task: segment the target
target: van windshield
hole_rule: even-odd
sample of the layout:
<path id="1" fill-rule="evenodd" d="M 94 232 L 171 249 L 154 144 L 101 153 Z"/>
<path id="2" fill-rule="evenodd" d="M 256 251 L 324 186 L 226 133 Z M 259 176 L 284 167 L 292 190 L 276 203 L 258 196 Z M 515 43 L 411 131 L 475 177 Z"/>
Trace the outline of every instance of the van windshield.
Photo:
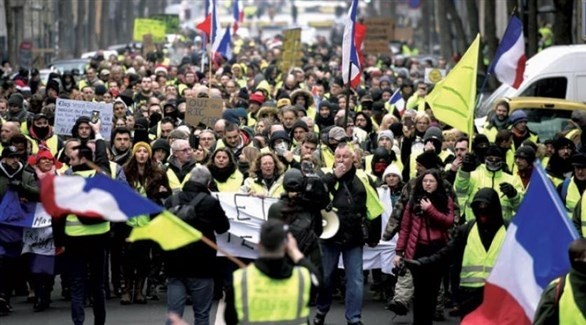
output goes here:
<path id="1" fill-rule="evenodd" d="M 566 98 L 567 86 L 567 78 L 563 77 L 553 77 L 549 78 L 546 78 L 536 81 L 524 90 L 519 96 L 536 97 L 544 97 L 564 99 Z"/>
<path id="2" fill-rule="evenodd" d="M 538 135 L 541 142 L 548 139 L 553 139 L 556 134 L 557 133 L 564 130 L 568 127 L 572 112 L 571 110 L 535 108 L 523 108 L 528 117 L 528 121 L 527 125 L 530 130 Z"/>

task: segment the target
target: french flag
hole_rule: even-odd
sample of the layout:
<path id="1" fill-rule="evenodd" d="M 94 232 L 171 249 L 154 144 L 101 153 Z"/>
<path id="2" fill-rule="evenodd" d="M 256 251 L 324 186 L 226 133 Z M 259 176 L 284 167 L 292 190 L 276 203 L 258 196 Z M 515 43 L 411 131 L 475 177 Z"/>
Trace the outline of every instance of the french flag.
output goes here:
<path id="1" fill-rule="evenodd" d="M 563 204 L 540 164 L 536 161 L 529 187 L 516 215 L 509 226 L 498 257 L 485 285 L 483 304 L 463 319 L 462 324 L 466 325 L 511 324 L 531 324 L 542 293 L 551 281 L 567 273 L 570 268 L 568 253 L 569 244 L 579 236 L 567 217 Z"/>
<path id="2" fill-rule="evenodd" d="M 39 202 L 21 202 L 17 192 L 12 190 L 7 190 L 0 203 L 0 224 L 23 228 L 42 228 L 51 226 L 51 217 Z"/>
<path id="3" fill-rule="evenodd" d="M 496 52 L 494 60 L 489 67 L 489 74 L 494 74 L 498 80 L 517 89 L 522 83 L 526 60 L 523 27 L 522 22 L 516 16 L 512 16 Z"/>
<path id="4" fill-rule="evenodd" d="M 74 214 L 86 217 L 94 217 L 116 222 L 122 222 L 134 217 L 141 215 L 158 213 L 162 212 L 163 208 L 142 196 L 126 184 L 116 181 L 98 172 L 94 177 L 86 178 L 79 176 L 57 176 L 51 175 L 44 178 L 41 183 L 41 201 L 48 214 L 54 217 L 59 217 Z"/>
<path id="5" fill-rule="evenodd" d="M 391 105 L 395 105 L 396 108 L 401 115 L 402 115 L 403 111 L 404 111 L 406 102 L 403 98 L 401 92 L 400 94 L 400 89 L 397 89 L 389 99 L 388 102 Z"/>
<path id="6" fill-rule="evenodd" d="M 355 42 L 356 24 L 356 16 L 358 4 L 358 0 L 353 0 L 345 23 L 342 48 L 343 52 L 342 57 L 342 70 L 343 82 L 346 84 L 350 83 L 351 87 L 357 87 L 360 83 L 360 72 L 361 74 L 359 55 Z"/>
<path id="7" fill-rule="evenodd" d="M 235 35 L 239 27 L 239 23 L 243 22 L 244 17 L 244 13 L 240 5 L 240 1 L 238 0 L 233 0 L 234 4 L 233 5 L 233 11 L 232 13 L 234 21 L 233 24 L 233 32 Z"/>
<path id="8" fill-rule="evenodd" d="M 211 50 L 214 57 L 218 54 L 220 54 L 228 59 L 232 59 L 231 43 L 230 28 L 222 29 L 218 18 L 217 11 L 216 0 L 211 0 L 207 3 L 208 11 L 204 21 L 196 25 L 196 28 L 204 32 L 209 40 L 212 46 Z"/>

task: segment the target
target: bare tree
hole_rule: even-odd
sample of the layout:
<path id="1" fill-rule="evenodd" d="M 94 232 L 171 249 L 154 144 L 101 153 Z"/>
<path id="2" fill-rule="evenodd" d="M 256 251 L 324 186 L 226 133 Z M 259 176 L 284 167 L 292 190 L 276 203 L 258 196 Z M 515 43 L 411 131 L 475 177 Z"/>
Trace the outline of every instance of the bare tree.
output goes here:
<path id="1" fill-rule="evenodd" d="M 484 36 L 486 44 L 488 48 L 488 56 L 489 62 L 492 62 L 498 45 L 498 42 L 496 34 L 496 30 L 495 15 L 496 15 L 494 2 L 488 1 L 484 1 L 484 15 L 485 13 L 484 22 Z"/>
<path id="2" fill-rule="evenodd" d="M 469 34 L 471 39 L 476 37 L 476 36 L 479 32 L 479 18 L 478 7 L 476 1 L 477 0 L 467 0 L 469 1 L 464 1 L 466 5 L 466 9 L 468 14 L 468 25 L 470 34 Z"/>
<path id="3" fill-rule="evenodd" d="M 84 49 L 85 33 L 85 14 L 86 10 L 85 1 L 84 0 L 77 2 L 77 19 L 75 29 L 75 36 L 74 57 L 80 57 L 80 56 Z"/>
<path id="4" fill-rule="evenodd" d="M 431 18 L 433 14 L 433 1 L 424 1 L 422 7 L 422 17 L 430 17 L 430 19 L 422 19 L 422 28 L 421 28 L 423 36 L 423 47 L 424 53 L 433 53 L 433 49 L 431 43 L 432 36 L 433 30 L 432 20 Z"/>
<path id="5" fill-rule="evenodd" d="M 453 52 L 451 31 L 449 21 L 447 17 L 447 11 L 444 5 L 444 1 L 440 0 L 435 0 L 435 10 L 437 21 L 437 26 L 439 27 L 440 49 L 441 54 L 446 58 L 450 58 Z"/>
<path id="6" fill-rule="evenodd" d="M 526 53 L 528 57 L 530 57 L 537 53 L 538 43 L 538 36 L 537 13 L 537 0 L 527 0 L 527 13 L 528 11 L 527 20 L 528 18 L 527 25 L 527 29 L 528 44 Z"/>
<path id="7" fill-rule="evenodd" d="M 519 10 L 519 4 L 518 0 L 507 0 L 507 13 L 511 15 L 515 13 Z"/>
<path id="8" fill-rule="evenodd" d="M 574 0 L 554 0 L 555 12 L 555 22 L 553 25 L 553 34 L 554 44 L 560 45 L 567 44 L 572 44 L 572 20 L 573 16 Z"/>
<path id="9" fill-rule="evenodd" d="M 444 3 L 446 7 L 447 12 L 453 25 L 456 37 L 455 36 L 456 41 L 457 49 L 459 53 L 464 53 L 467 47 L 468 43 L 468 38 L 464 29 L 463 22 L 452 1 L 445 1 Z"/>

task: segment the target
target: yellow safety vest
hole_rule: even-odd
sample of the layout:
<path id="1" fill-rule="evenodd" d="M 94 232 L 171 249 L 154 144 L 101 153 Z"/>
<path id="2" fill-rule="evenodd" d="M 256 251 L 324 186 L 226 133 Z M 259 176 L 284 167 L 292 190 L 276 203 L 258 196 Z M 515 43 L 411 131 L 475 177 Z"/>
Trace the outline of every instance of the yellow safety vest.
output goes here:
<path id="1" fill-rule="evenodd" d="M 234 271 L 234 288 L 235 306 L 240 324 L 271 324 L 306 325 L 310 311 L 308 306 L 311 283 L 310 273 L 306 268 L 297 266 L 293 268 L 292 276 L 287 279 L 272 279 L 263 273 L 253 264 L 244 269 Z"/>
<path id="2" fill-rule="evenodd" d="M 58 153 L 58 139 L 57 135 L 53 134 L 52 136 L 45 141 L 45 143 L 51 153 L 54 157 L 56 157 Z M 32 147 L 32 154 L 37 154 L 39 150 L 39 142 L 31 137 L 25 135 L 25 137 L 29 140 L 30 140 Z"/>
<path id="3" fill-rule="evenodd" d="M 579 200 L 580 200 L 581 194 L 579 190 L 574 181 L 574 177 L 572 177 L 569 182 L 567 193 L 566 192 L 565 204 L 568 214 L 569 218 L 572 219 L 574 210 Z"/>
<path id="4" fill-rule="evenodd" d="M 147 225 L 151 220 L 149 215 L 140 215 L 129 219 L 126 223 L 128 225 L 132 227 L 141 227 Z M 146 189 L 141 184 L 137 190 L 142 196 L 146 197 Z"/>
<path id="5" fill-rule="evenodd" d="M 260 183 L 256 181 L 256 177 L 249 177 L 250 191 L 256 194 L 260 194 L 267 197 L 279 198 L 285 191 L 282 184 L 283 180 L 283 174 L 278 179 L 273 182 L 271 188 L 267 188 L 264 182 L 260 181 Z"/>
<path id="6" fill-rule="evenodd" d="M 106 233 L 110 230 L 110 222 L 106 221 L 90 225 L 86 225 L 81 223 L 76 215 L 71 214 L 66 217 L 65 230 L 65 234 L 72 237 L 76 237 L 98 235 Z M 74 172 L 75 176 L 76 175 L 82 176 L 86 178 L 93 177 L 97 171 L 94 170 L 89 170 L 85 171 Z"/>
<path id="7" fill-rule="evenodd" d="M 335 159 L 334 155 L 327 145 L 321 144 L 318 150 L 320 150 L 319 154 L 320 156 L 320 162 L 322 165 L 322 167 L 328 168 L 332 168 L 334 165 Z"/>
<path id="8" fill-rule="evenodd" d="M 169 168 L 166 173 L 169 180 L 169 185 L 172 190 L 175 191 L 181 190 L 183 186 L 190 178 L 190 173 L 189 173 L 185 176 L 183 180 L 179 180 L 179 179 L 175 173 L 171 168 Z"/>
<path id="9" fill-rule="evenodd" d="M 583 198 L 581 202 L 581 214 L 580 218 L 581 222 L 581 226 L 582 236 L 585 237 L 586 235 L 586 198 Z"/>
<path id="10" fill-rule="evenodd" d="M 481 241 L 478 229 L 477 222 L 472 227 L 468 236 L 463 258 L 460 279 L 460 286 L 465 287 L 476 288 L 484 286 L 487 278 L 495 263 L 496 258 L 499 253 L 506 234 L 506 229 L 502 225 L 494 237 L 487 253 Z"/>
<path id="11" fill-rule="evenodd" d="M 235 172 L 230 175 L 228 179 L 224 182 L 219 182 L 218 180 L 214 179 L 215 184 L 216 183 L 219 192 L 238 192 L 243 182 L 243 176 L 241 172 L 237 169 L 236 168 Z"/>
<path id="12" fill-rule="evenodd" d="M 577 307 L 570 282 L 570 278 L 568 273 L 565 279 L 564 289 L 559 301 L 559 311 L 558 315 L 559 319 L 559 324 L 568 325 L 579 325 L 586 324 L 586 318 L 580 309 Z"/>

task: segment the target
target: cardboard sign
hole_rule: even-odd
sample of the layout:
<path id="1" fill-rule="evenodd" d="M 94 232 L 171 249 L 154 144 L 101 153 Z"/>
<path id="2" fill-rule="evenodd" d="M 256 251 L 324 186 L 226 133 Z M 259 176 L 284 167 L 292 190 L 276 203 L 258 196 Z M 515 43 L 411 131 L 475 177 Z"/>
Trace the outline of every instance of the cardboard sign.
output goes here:
<path id="1" fill-rule="evenodd" d="M 301 59 L 303 56 L 301 38 L 301 28 L 295 28 L 283 31 L 284 36 L 285 40 L 283 44 L 283 51 L 281 57 L 281 71 L 286 72 L 293 67 L 297 67 L 301 66 Z"/>
<path id="2" fill-rule="evenodd" d="M 424 79 L 425 83 L 430 84 L 435 84 L 443 79 L 446 75 L 446 69 L 430 68 L 426 68 L 425 71 L 425 75 Z"/>
<path id="3" fill-rule="evenodd" d="M 391 19 L 383 17 L 372 17 L 365 19 L 364 23 L 366 27 L 366 33 L 364 43 L 365 52 L 369 54 L 390 54 L 391 52 L 389 45 L 391 40 L 393 39 L 394 29 L 394 25 Z"/>
<path id="4" fill-rule="evenodd" d="M 149 53 L 154 52 L 156 51 L 156 47 L 155 47 L 153 39 L 152 34 L 144 34 L 142 38 L 142 50 L 143 56 L 145 56 Z"/>
<path id="5" fill-rule="evenodd" d="M 165 35 L 166 27 L 165 22 L 153 19 L 136 18 L 134 21 L 133 36 L 133 41 L 140 42 L 143 40 L 143 35 L 151 34 L 154 42 L 163 42 L 165 39 Z"/>
<path id="6" fill-rule="evenodd" d="M 209 127 L 213 127 L 217 120 L 221 119 L 223 111 L 223 103 L 222 99 L 216 98 L 190 98 L 186 98 L 186 104 L 185 121 L 192 126 L 196 126 L 202 123 Z"/>
<path id="7" fill-rule="evenodd" d="M 62 99 L 58 98 L 56 103 L 54 131 L 60 135 L 71 135 L 71 131 L 77 119 L 82 116 L 91 117 L 94 110 L 100 111 L 101 128 L 100 132 L 106 141 L 109 141 L 111 134 L 113 123 L 113 105 L 111 104 L 70 100 Z"/>
<path id="8" fill-rule="evenodd" d="M 150 16 L 151 19 L 157 20 L 162 22 L 165 24 L 165 28 L 166 34 L 178 34 L 180 31 L 180 19 L 178 14 L 155 14 Z"/>

